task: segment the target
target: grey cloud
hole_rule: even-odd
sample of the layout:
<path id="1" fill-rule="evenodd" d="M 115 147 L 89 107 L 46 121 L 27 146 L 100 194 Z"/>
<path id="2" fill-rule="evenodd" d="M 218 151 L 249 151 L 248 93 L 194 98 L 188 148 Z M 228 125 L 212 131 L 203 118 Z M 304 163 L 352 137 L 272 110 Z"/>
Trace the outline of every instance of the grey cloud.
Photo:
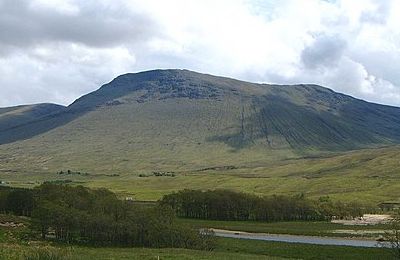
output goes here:
<path id="1" fill-rule="evenodd" d="M 305 68 L 314 69 L 320 67 L 331 67 L 335 65 L 339 61 L 343 54 L 347 44 L 344 40 L 337 36 L 331 36 L 323 35 L 318 37 L 312 44 L 304 49 L 301 54 L 301 59 L 302 63 L 307 67 Z"/>
<path id="2" fill-rule="evenodd" d="M 121 44 L 126 44 L 138 42 L 142 42 L 154 35 L 159 33 L 158 25 L 147 15 L 143 13 L 135 13 L 122 4 L 114 8 L 104 5 L 97 1 L 95 10 L 93 1 L 80 1 L 78 7 L 80 11 L 76 14 L 59 13 L 52 10 L 41 9 L 31 7 L 29 1 L 25 0 L 0 0 L 0 45 L 10 51 L 16 48 L 25 48 L 35 45 L 43 44 L 51 42 L 69 42 L 82 44 L 93 47 L 109 47 Z"/>

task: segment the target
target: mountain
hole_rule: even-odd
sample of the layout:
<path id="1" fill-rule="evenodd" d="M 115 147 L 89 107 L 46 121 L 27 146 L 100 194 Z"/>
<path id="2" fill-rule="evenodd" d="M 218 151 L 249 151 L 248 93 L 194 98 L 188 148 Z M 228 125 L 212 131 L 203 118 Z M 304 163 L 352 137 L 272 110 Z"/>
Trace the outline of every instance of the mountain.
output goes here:
<path id="1" fill-rule="evenodd" d="M 60 105 L 44 103 L 45 104 L 24 105 L 13 107 L 4 108 L 0 108 L 0 143 L 7 143 L 34 136 L 36 133 L 43 132 L 41 131 L 36 132 L 32 127 L 38 122 L 51 118 L 63 111 L 64 111 L 65 107 Z"/>
<path id="2" fill-rule="evenodd" d="M 268 172 L 269 167 L 277 163 L 284 165 L 303 158 L 325 156 L 360 149 L 395 145 L 400 143 L 400 108 L 369 103 L 316 85 L 278 85 L 258 84 L 182 70 L 155 70 L 121 75 L 97 90 L 78 99 L 66 108 L 53 105 L 0 109 L 0 178 L 26 180 L 27 176 L 36 176 L 37 180 L 45 178 L 61 178 L 53 174 L 59 171 L 70 169 L 77 172 L 87 172 L 93 174 L 115 174 L 123 176 L 120 181 L 142 174 L 148 174 L 154 171 L 169 171 L 187 173 L 191 176 L 201 176 L 205 172 L 221 173 L 241 168 L 239 176 L 249 177 L 244 172 L 262 171 Z M 295 168 L 279 166 L 277 172 L 292 174 Z M 213 188 L 215 183 L 211 181 L 209 186 Z M 297 177 L 309 175 L 302 173 Z M 254 186 L 260 181 L 255 179 Z M 300 161 L 296 166 L 301 167 Z"/>
<path id="3" fill-rule="evenodd" d="M 21 142 L 8 146 L 3 144 L 24 140 L 23 144 L 44 154 L 51 153 L 56 161 L 59 156 L 69 152 L 70 157 L 64 161 L 72 161 L 75 166 L 81 165 L 82 158 L 94 155 L 107 161 L 110 156 L 132 162 L 150 163 L 157 168 L 163 168 L 165 164 L 173 167 L 185 167 L 189 164 L 205 167 L 220 162 L 248 162 L 301 157 L 328 152 L 346 151 L 362 148 L 396 144 L 400 142 L 400 108 L 370 103 L 350 97 L 316 85 L 294 85 L 290 86 L 257 84 L 192 72 L 185 70 L 155 70 L 137 73 L 121 75 L 99 89 L 80 98 L 66 108 L 48 104 L 20 107 L 1 110 L 0 133 L 0 142 L 11 150 L 16 145 L 20 146 Z M 42 146 L 52 144 L 65 148 L 61 154 L 52 147 Z"/>
<path id="4" fill-rule="evenodd" d="M 234 149 L 239 149 L 257 144 L 265 145 L 265 149 L 278 149 L 285 148 L 297 150 L 311 149 L 324 150 L 347 150 L 374 145 L 396 143 L 400 142 L 400 108 L 370 103 L 350 97 L 316 85 L 295 85 L 291 86 L 256 84 L 182 70 L 157 70 L 131 74 L 121 75 L 98 90 L 82 97 L 65 109 L 61 106 L 46 104 L 0 109 L 0 144 L 15 141 L 6 130 L 12 129 L 13 134 L 19 131 L 26 134 L 19 137 L 25 139 L 69 123 L 75 120 L 81 120 L 89 114 L 114 113 L 120 127 L 134 131 L 134 123 L 124 119 L 145 122 L 153 120 L 156 114 L 164 116 L 159 119 L 160 125 L 155 125 L 155 129 L 160 129 L 171 120 L 181 123 L 168 128 L 173 138 L 181 137 L 178 127 L 191 128 L 195 125 L 201 128 L 193 130 L 201 135 L 201 142 L 222 142 Z M 97 120 L 99 128 L 106 121 Z M 146 135 L 154 129 L 143 129 Z M 189 135 L 188 139 L 197 139 L 196 135 Z"/>
<path id="5" fill-rule="evenodd" d="M 309 148 L 322 150 L 343 149 L 352 149 L 370 145 L 400 141 L 400 108 L 378 105 L 355 99 L 350 97 L 316 85 L 302 85 L 288 86 L 253 84 L 245 82 L 186 71 L 166 70 L 122 75 L 98 90 L 77 100 L 68 108 L 72 111 L 92 111 L 107 107 L 117 107 L 108 110 L 118 110 L 118 106 L 135 112 L 136 108 L 148 108 L 164 114 L 160 120 L 180 120 L 179 116 L 193 116 L 186 119 L 185 127 L 191 126 L 193 120 L 203 120 L 202 126 L 210 125 L 220 128 L 212 132 L 209 126 L 202 131 L 209 134 L 207 138 L 200 141 L 215 142 L 223 142 L 235 149 L 238 149 L 260 143 L 271 149 L 278 148 L 302 149 Z M 224 119 L 215 121 L 219 113 L 223 113 Z M 186 112 L 176 114 L 174 110 Z M 140 117 L 135 120 L 149 120 Z M 157 106 L 165 106 L 165 110 Z"/>
<path id="6" fill-rule="evenodd" d="M 28 124 L 46 117 L 50 115 L 58 113 L 64 110 L 65 108 L 64 106 L 53 104 L 48 104 L 44 104 L 24 105 L 20 106 L 4 108 L 0 108 L 0 132 L 4 133 L 4 132 L 8 130 L 12 130 L 20 126 L 27 125 Z"/>

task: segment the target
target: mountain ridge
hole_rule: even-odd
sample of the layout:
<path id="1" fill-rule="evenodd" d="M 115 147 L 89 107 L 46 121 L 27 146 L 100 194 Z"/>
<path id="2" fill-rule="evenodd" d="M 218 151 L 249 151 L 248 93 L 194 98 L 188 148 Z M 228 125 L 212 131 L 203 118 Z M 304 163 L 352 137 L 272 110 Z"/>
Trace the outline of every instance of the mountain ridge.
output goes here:
<path id="1" fill-rule="evenodd" d="M 66 107 L 60 105 L 49 103 L 38 103 L 40 104 L 22 105 L 10 107 L 6 107 L 0 108 L 0 131 L 2 131 L 20 126 L 21 125 L 28 124 L 31 122 L 50 115 L 63 111 Z"/>
<path id="2" fill-rule="evenodd" d="M 224 125 L 216 134 L 207 136 L 202 142 L 223 142 L 235 151 L 262 142 L 266 148 L 278 148 L 297 150 L 348 150 L 400 142 L 400 108 L 371 103 L 342 94 L 321 86 L 312 84 L 282 85 L 251 83 L 230 78 L 198 73 L 187 70 L 173 70 L 154 70 L 120 75 L 97 90 L 80 97 L 67 107 L 26 122 L 0 131 L 0 144 L 10 143 L 44 134 L 85 116 L 86 114 L 106 108 L 115 108 L 119 106 L 130 106 L 130 113 L 151 103 L 158 106 L 168 101 L 173 101 L 168 105 L 170 110 L 175 110 L 174 106 L 178 107 L 180 101 L 185 100 L 192 103 L 193 114 L 196 118 L 196 113 L 213 113 L 219 110 L 224 110 L 234 122 Z M 208 103 L 208 107 L 200 108 L 204 102 Z M 173 118 L 173 113 L 165 116 Z M 147 118 L 138 118 L 139 121 Z M 213 112 L 207 111 L 214 108 Z M 198 102 L 200 106 L 195 108 Z M 226 108 L 231 107 L 232 111 Z"/>

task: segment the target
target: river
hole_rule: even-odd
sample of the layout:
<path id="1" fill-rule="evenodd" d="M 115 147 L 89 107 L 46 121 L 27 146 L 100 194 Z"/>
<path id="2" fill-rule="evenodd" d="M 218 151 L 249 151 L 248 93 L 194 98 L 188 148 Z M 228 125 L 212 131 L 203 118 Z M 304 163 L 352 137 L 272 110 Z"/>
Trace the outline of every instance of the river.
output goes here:
<path id="1" fill-rule="evenodd" d="M 388 246 L 388 244 L 383 245 L 383 244 L 373 240 L 352 239 L 346 238 L 320 237 L 316 236 L 291 235 L 281 234 L 254 233 L 235 231 L 216 229 L 212 229 L 215 235 L 219 237 L 242 239 L 260 240 L 267 241 L 272 241 L 292 243 L 300 243 L 322 245 L 350 246 L 359 247 L 377 247 Z"/>

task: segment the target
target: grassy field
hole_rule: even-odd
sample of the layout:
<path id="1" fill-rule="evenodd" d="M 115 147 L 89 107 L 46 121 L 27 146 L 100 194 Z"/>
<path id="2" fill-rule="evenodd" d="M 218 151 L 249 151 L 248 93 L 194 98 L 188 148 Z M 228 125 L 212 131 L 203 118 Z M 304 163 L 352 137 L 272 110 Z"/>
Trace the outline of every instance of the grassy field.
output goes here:
<path id="1" fill-rule="evenodd" d="M 293 195 L 302 193 L 309 198 L 317 198 L 321 196 L 329 196 L 333 199 L 348 201 L 361 201 L 375 204 L 389 200 L 399 200 L 400 194 L 399 147 L 388 147 L 390 148 L 368 149 L 329 157 L 288 160 L 247 165 L 239 165 L 235 168 L 214 168 L 202 170 L 174 170 L 175 177 L 163 176 L 157 177 L 152 175 L 152 169 L 127 172 L 120 172 L 120 170 L 85 171 L 78 167 L 70 168 L 75 171 L 87 172 L 89 175 L 60 175 L 54 170 L 34 170 L 36 166 L 31 163 L 19 165 L 19 170 L 6 172 L 10 164 L 0 164 L 0 180 L 7 181 L 13 186 L 33 187 L 44 181 L 55 180 L 68 180 L 77 185 L 81 184 L 91 187 L 104 187 L 109 188 L 123 196 L 129 196 L 139 200 L 156 200 L 169 193 L 183 189 L 229 189 L 263 195 L 282 194 Z M 139 177 L 140 173 L 149 177 Z M 63 170 L 69 169 L 66 165 Z"/>
<path id="2" fill-rule="evenodd" d="M 220 239 L 216 251 L 231 252 L 238 252 L 256 255 L 274 256 L 292 259 L 336 259 L 340 260 L 349 259 L 355 260 L 358 259 L 362 260 L 373 259 L 393 259 L 390 251 L 386 249 L 376 248 L 359 248 L 355 247 L 333 246 L 310 245 L 304 244 L 294 244 L 275 242 L 256 241 L 232 239 Z"/>
<path id="3" fill-rule="evenodd" d="M 27 228 L 10 228 L 0 227 L 0 260 L 25 259 L 24 256 L 44 251 L 60 257 L 55 259 L 84 259 L 141 259 L 176 259 L 201 259 L 205 260 L 212 259 L 326 259 L 391 259 L 391 253 L 388 249 L 376 248 L 363 248 L 340 246 L 329 246 L 276 242 L 222 238 L 216 238 L 216 247 L 212 252 L 183 249 L 130 248 L 110 247 L 68 246 L 47 241 L 30 241 L 26 235 Z M 279 222 L 275 223 L 210 221 L 179 219 L 180 223 L 196 228 L 207 227 L 223 228 L 244 231 L 307 235 L 329 235 L 331 230 L 338 228 L 349 228 L 340 225 L 323 222 Z M 27 218 L 15 217 L 7 215 L 0 215 L 2 221 L 11 221 L 27 223 Z M 367 230 L 384 227 L 364 227 L 353 228 Z"/>
<path id="4" fill-rule="evenodd" d="M 199 259 L 203 260 L 220 259 L 237 259 L 241 260 L 252 259 L 285 259 L 280 257 L 253 254 L 229 252 L 206 252 L 194 250 L 178 249 L 157 249 L 135 248 L 99 248 L 77 247 L 62 249 L 52 249 L 62 257 L 61 259 L 80 260 L 89 260 L 94 259 L 109 260 L 124 259 L 141 260 L 170 259 L 182 259 L 186 260 Z M 0 255 L 0 259 L 9 260 L 22 260 L 24 255 L 30 255 L 31 249 L 23 246 L 11 246 L 0 249 L 0 253 L 3 253 L 3 259 Z"/>
<path id="5" fill-rule="evenodd" d="M 302 235 L 318 236 L 341 237 L 352 237 L 375 238 L 380 235 L 374 232 L 382 232 L 387 229 L 387 225 L 354 226 L 349 226 L 327 222 L 320 221 L 316 222 L 295 221 L 289 222 L 263 222 L 241 221 L 224 221 L 185 219 L 177 219 L 180 223 L 189 225 L 195 228 L 212 228 L 239 231 L 261 233 L 283 234 Z M 335 232 L 340 231 L 342 232 Z"/>
<path id="6" fill-rule="evenodd" d="M 297 259 L 336 259 L 340 260 L 351 259 L 393 259 L 390 251 L 386 249 L 376 248 L 363 248 L 336 246 L 324 246 L 300 244 L 291 244 L 287 243 L 258 241 L 218 238 L 216 250 L 210 252 L 182 249 L 152 249 L 144 248 L 86 247 L 76 246 L 68 247 L 53 245 L 30 246 L 26 245 L 0 243 L 0 259 L 11 260 L 24 259 L 24 255 L 32 255 L 32 252 L 38 252 L 37 248 L 46 248 L 62 259 L 80 259 L 84 260 L 95 259 L 105 259 L 109 260 L 116 259 L 159 259 L 197 259 L 205 260 L 212 259 Z"/>

